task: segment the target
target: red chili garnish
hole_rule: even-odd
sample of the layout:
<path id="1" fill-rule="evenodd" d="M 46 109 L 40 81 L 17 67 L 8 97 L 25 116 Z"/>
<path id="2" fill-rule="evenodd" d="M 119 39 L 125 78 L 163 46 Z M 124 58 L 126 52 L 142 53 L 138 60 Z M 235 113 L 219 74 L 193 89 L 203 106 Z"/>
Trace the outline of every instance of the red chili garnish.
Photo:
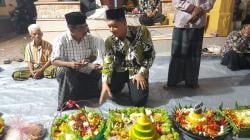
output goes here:
<path id="1" fill-rule="evenodd" d="M 87 131 L 87 129 L 83 127 L 81 131 L 81 136 L 85 136 Z"/>
<path id="2" fill-rule="evenodd" d="M 215 131 L 219 131 L 217 130 L 220 129 L 218 125 L 215 123 L 211 123 L 213 124 L 209 124 L 208 127 L 210 129 Z"/>
<path id="3" fill-rule="evenodd" d="M 204 130 L 203 126 L 196 126 L 196 128 L 195 129 L 199 132 L 203 132 Z"/>
<path id="4" fill-rule="evenodd" d="M 66 103 L 66 105 L 68 108 L 72 108 L 76 106 L 76 102 L 72 100 L 68 100 Z"/>
<path id="5" fill-rule="evenodd" d="M 222 118 L 220 121 L 220 125 L 224 125 L 223 126 L 227 124 L 227 123 L 226 119 Z"/>
<path id="6" fill-rule="evenodd" d="M 91 130 L 94 131 L 98 128 L 95 126 L 91 126 Z"/>
<path id="7" fill-rule="evenodd" d="M 159 123 L 155 123 L 154 125 L 156 129 L 156 130 L 161 136 L 162 132 L 161 134 L 161 128 Z"/>

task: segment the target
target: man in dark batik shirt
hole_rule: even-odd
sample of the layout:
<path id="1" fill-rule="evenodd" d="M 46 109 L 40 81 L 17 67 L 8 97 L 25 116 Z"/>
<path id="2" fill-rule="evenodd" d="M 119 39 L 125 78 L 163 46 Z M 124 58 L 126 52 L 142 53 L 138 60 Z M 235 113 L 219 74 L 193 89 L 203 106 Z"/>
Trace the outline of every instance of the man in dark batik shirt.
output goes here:
<path id="1" fill-rule="evenodd" d="M 155 57 L 155 52 L 152 41 L 150 33 L 145 26 L 133 27 L 128 26 L 125 18 L 125 14 L 123 9 L 110 9 L 106 11 L 106 15 L 108 20 L 108 26 L 113 35 L 107 38 L 105 42 L 105 52 L 103 64 L 102 77 L 102 90 L 100 100 L 100 104 L 104 101 L 107 96 L 114 97 L 114 99 L 120 98 L 120 93 L 126 83 L 128 84 L 129 92 L 133 106 L 144 106 L 147 102 L 148 95 L 149 89 L 148 83 L 149 73 L 149 69 L 152 65 Z"/>

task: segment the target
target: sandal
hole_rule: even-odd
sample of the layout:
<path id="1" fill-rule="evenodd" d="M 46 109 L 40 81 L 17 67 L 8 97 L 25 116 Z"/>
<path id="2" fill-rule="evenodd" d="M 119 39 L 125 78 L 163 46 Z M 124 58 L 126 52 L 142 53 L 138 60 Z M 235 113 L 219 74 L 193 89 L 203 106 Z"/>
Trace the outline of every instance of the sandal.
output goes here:
<path id="1" fill-rule="evenodd" d="M 11 59 L 4 59 L 3 62 L 3 64 L 11 64 L 12 60 L 11 62 Z"/>
<path id="2" fill-rule="evenodd" d="M 18 62 L 22 62 L 25 61 L 21 58 L 16 57 L 11 60 Z"/>

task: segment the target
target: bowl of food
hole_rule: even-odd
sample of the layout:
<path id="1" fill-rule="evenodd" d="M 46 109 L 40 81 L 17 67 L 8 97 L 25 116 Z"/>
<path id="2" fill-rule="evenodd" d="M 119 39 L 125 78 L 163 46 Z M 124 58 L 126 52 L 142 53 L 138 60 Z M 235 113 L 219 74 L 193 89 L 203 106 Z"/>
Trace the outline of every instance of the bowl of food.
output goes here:
<path id="1" fill-rule="evenodd" d="M 174 129 L 172 126 L 172 122 L 169 118 L 168 113 L 162 108 L 143 108 L 132 107 L 128 108 L 120 109 L 109 110 L 109 112 L 107 122 L 107 128 L 105 132 L 105 139 L 110 140 L 134 140 L 139 139 L 150 140 L 154 139 L 155 140 L 160 139 L 164 140 L 169 139 L 174 140 L 178 140 L 180 139 L 179 135 Z"/>
<path id="2" fill-rule="evenodd" d="M 0 140 L 2 138 L 4 134 L 5 127 L 4 118 L 3 120 L 2 116 L 0 112 Z"/>
<path id="3" fill-rule="evenodd" d="M 184 106 L 186 107 L 179 106 L 174 109 L 173 114 L 173 119 L 176 126 L 183 134 L 195 139 L 204 140 L 212 140 L 210 139 L 219 140 L 223 140 L 230 135 L 231 129 L 229 122 L 228 122 L 221 111 L 217 110 L 208 109 L 208 110 L 202 108 L 203 104 L 202 103 L 195 106 L 196 107 L 188 106 Z"/>
<path id="4" fill-rule="evenodd" d="M 26 122 L 19 119 L 16 119 L 12 120 L 10 127 L 9 125 L 7 132 L 6 130 L 5 140 L 20 140 L 24 139 L 33 140 L 42 140 L 45 136 L 47 132 L 47 131 L 42 124 L 35 122 Z"/>
<path id="5" fill-rule="evenodd" d="M 99 112 L 93 108 L 81 107 L 75 102 L 73 106 L 77 106 L 77 108 L 78 109 L 65 112 L 61 112 L 57 115 L 53 121 L 51 128 L 51 139 L 56 140 L 69 139 L 76 140 L 74 139 L 81 140 L 81 139 L 88 140 L 102 140 L 104 135 L 103 134 L 106 128 L 105 127 L 105 121 L 103 115 Z M 75 101 L 70 101 L 73 102 Z"/>
<path id="6" fill-rule="evenodd" d="M 233 109 L 231 109 L 227 108 L 222 111 L 225 115 L 228 120 L 229 121 L 232 128 L 233 134 L 239 137 L 246 138 L 250 138 L 250 107 L 240 107 L 240 106 Z"/>

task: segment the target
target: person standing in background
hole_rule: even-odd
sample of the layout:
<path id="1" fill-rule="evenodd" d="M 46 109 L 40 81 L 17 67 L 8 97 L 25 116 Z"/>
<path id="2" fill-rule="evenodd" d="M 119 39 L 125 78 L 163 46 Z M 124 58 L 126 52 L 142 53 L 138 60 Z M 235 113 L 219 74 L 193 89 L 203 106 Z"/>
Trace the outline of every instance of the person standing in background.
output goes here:
<path id="1" fill-rule="evenodd" d="M 199 88 L 198 82 L 202 45 L 203 41 L 204 27 L 206 24 L 206 13 L 210 11 L 214 4 L 215 0 L 173 0 L 172 2 L 175 9 L 174 24 L 171 55 L 168 74 L 168 79 L 167 84 L 162 88 L 167 89 L 175 86 L 179 83 L 183 81 L 185 82 L 185 86 L 189 88 Z"/>

